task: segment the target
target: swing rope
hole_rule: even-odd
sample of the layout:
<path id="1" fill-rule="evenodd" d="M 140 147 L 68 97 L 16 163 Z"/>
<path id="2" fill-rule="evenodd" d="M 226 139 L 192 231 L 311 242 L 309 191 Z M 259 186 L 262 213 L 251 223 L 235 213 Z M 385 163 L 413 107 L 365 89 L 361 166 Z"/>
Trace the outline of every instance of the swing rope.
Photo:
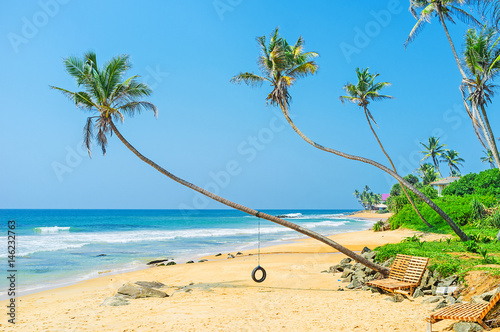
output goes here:
<path id="1" fill-rule="evenodd" d="M 260 258 L 261 252 L 260 247 L 261 241 L 260 237 L 261 229 L 260 231 L 261 225 L 260 215 L 259 217 L 260 212 L 256 212 L 256 216 L 258 219 L 258 265 L 252 272 L 252 278 L 255 282 L 259 283 L 264 281 L 266 278 L 266 273 L 265 269 L 260 266 Z M 257 279 L 255 273 L 260 270 L 262 273 L 262 277 L 259 279 Z"/>
<path id="2" fill-rule="evenodd" d="M 258 219 L 258 266 L 260 266 L 260 246 L 261 242 L 260 237 L 261 233 L 260 235 L 260 222 L 261 220 L 259 216 Z"/>

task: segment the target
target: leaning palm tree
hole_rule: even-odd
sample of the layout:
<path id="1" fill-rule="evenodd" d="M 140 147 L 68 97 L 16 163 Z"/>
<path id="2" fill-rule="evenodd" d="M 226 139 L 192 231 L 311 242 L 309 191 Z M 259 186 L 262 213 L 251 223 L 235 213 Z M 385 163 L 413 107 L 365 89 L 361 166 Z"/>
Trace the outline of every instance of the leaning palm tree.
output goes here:
<path id="1" fill-rule="evenodd" d="M 261 68 L 262 75 L 257 75 L 250 72 L 244 72 L 232 77 L 231 82 L 238 84 L 243 82 L 250 86 L 260 86 L 264 82 L 269 82 L 272 88 L 266 99 L 272 106 L 279 106 L 287 121 L 298 135 L 308 143 L 318 149 L 352 160 L 363 162 L 374 166 L 389 174 L 413 192 L 440 215 L 449 225 L 462 241 L 467 241 L 470 239 L 451 218 L 440 208 L 435 203 L 395 172 L 387 167 L 370 159 L 345 153 L 322 145 L 315 142 L 305 135 L 295 124 L 290 117 L 288 110 L 291 98 L 288 90 L 298 78 L 307 76 L 316 73 L 318 66 L 313 60 L 318 54 L 314 52 L 303 53 L 303 48 L 304 42 L 301 36 L 294 46 L 290 46 L 278 33 L 278 29 L 276 29 L 270 38 L 269 44 L 267 46 L 265 36 L 257 38 L 262 53 L 258 61 Z"/>
<path id="2" fill-rule="evenodd" d="M 494 94 L 495 85 L 491 82 L 500 72 L 500 45 L 498 44 L 500 40 L 496 31 L 491 28 L 484 28 L 479 32 L 475 29 L 470 29 L 466 32 L 465 39 L 465 50 L 464 54 L 465 62 L 472 77 L 463 81 L 463 85 L 472 91 L 469 95 L 468 101 L 471 103 L 471 106 L 481 110 L 481 114 L 478 113 L 476 117 L 482 127 L 486 129 L 484 135 L 498 167 L 500 167 L 500 158 L 494 135 L 486 111 L 486 107 Z"/>
<path id="3" fill-rule="evenodd" d="M 450 170 L 450 176 L 452 176 L 460 174 L 460 168 L 458 167 L 462 166 L 463 168 L 463 164 L 461 164 L 465 161 L 463 158 L 459 157 L 459 153 L 455 150 L 446 150 L 442 155 L 442 160 L 449 166 Z"/>
<path id="4" fill-rule="evenodd" d="M 495 168 L 492 151 L 488 149 L 489 150 L 484 151 L 483 149 L 483 153 L 486 155 L 480 158 L 482 162 L 489 163 L 491 169 Z"/>
<path id="5" fill-rule="evenodd" d="M 357 84 L 349 83 L 343 87 L 348 95 L 339 97 L 343 104 L 345 100 L 347 100 L 356 104 L 363 109 L 367 122 L 382 151 L 389 161 L 394 172 L 397 173 L 396 168 L 392 160 L 386 151 L 374 129 L 371 122 L 377 125 L 375 120 L 372 114 L 368 108 L 370 101 L 375 101 L 394 98 L 392 96 L 380 94 L 380 91 L 391 84 L 387 82 L 375 82 L 375 80 L 380 74 L 372 74 L 368 72 L 369 68 L 361 69 L 357 68 L 356 72 L 358 80 Z M 400 183 L 401 187 L 416 213 L 420 218 L 428 227 L 432 227 L 421 214 L 417 207 L 404 186 Z"/>
<path id="6" fill-rule="evenodd" d="M 428 145 L 421 142 L 419 143 L 426 149 L 420 152 L 425 155 L 424 156 L 421 161 L 431 158 L 440 176 L 443 177 L 439 167 L 440 159 L 441 161 L 441 156 L 445 153 L 446 149 L 443 148 L 447 145 L 445 144 L 439 144 L 439 139 L 433 136 L 428 138 Z"/>
<path id="7" fill-rule="evenodd" d="M 473 24 L 478 26 L 482 25 L 474 16 L 460 8 L 461 5 L 467 4 L 472 1 L 464 0 L 410 0 L 410 11 L 417 21 L 410 33 L 408 38 L 405 43 L 406 48 L 411 41 L 413 41 L 426 24 L 424 23 L 430 23 L 432 16 L 437 16 L 444 30 L 452 51 L 455 60 L 463 80 L 467 80 L 467 77 L 447 27 L 446 20 L 455 24 L 455 17 L 467 24 Z M 486 148 L 483 136 L 486 130 L 479 122 L 477 118 L 477 110 L 473 105 L 472 109 L 467 102 L 464 91 L 462 91 L 462 96 L 465 108 L 469 117 L 472 121 L 473 129 L 480 143 Z M 468 91 L 470 95 L 472 91 L 469 86 Z M 418 9 L 420 9 L 420 13 L 416 14 Z"/>
<path id="8" fill-rule="evenodd" d="M 93 114 L 92 116 L 88 117 L 84 129 L 84 141 L 90 155 L 92 142 L 95 138 L 105 155 L 109 135 L 115 133 L 122 143 L 143 161 L 171 179 L 210 198 L 228 206 L 254 216 L 277 223 L 320 241 L 332 247 L 364 265 L 383 274 L 388 274 L 389 269 L 368 260 L 330 239 L 300 226 L 273 216 L 244 206 L 225 199 L 172 174 L 143 155 L 125 139 L 114 123 L 124 121 L 124 115 L 132 116 L 144 110 L 151 110 L 155 116 L 158 110 L 154 104 L 140 99 L 150 95 L 152 91 L 146 84 L 138 82 L 138 75 L 123 80 L 124 73 L 130 68 L 129 57 L 125 55 L 113 58 L 101 68 L 98 67 L 95 53 L 89 52 L 82 59 L 75 57 L 70 57 L 64 60 L 66 70 L 76 81 L 78 88 L 82 88 L 82 91 L 74 92 L 61 88 L 52 86 L 52 88 L 59 90 L 80 108 Z"/>

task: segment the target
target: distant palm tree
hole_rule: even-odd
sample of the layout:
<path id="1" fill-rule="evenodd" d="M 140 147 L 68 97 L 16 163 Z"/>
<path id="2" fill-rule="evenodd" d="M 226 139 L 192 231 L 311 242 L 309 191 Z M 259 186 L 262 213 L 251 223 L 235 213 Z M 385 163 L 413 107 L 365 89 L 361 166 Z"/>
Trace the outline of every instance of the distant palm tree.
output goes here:
<path id="1" fill-rule="evenodd" d="M 446 149 L 443 148 L 447 145 L 445 144 L 439 144 L 439 139 L 433 136 L 428 139 L 428 145 L 423 144 L 425 143 L 420 142 L 420 143 L 425 149 L 426 150 L 420 152 L 425 155 L 424 156 L 421 161 L 431 158 L 437 170 L 441 177 L 443 177 L 439 167 L 439 163 L 442 155 L 445 153 Z"/>
<path id="2" fill-rule="evenodd" d="M 388 274 L 388 269 L 370 261 L 326 237 L 300 226 L 276 217 L 233 202 L 212 193 L 174 175 L 144 156 L 127 141 L 117 129 L 114 121 L 124 121 L 124 115 L 132 116 L 144 110 L 151 110 L 156 116 L 157 112 L 156 106 L 149 102 L 140 100 L 141 98 L 149 96 L 152 91 L 146 84 L 137 81 L 138 76 L 133 76 L 127 79 L 123 80 L 124 73 L 130 68 L 129 57 L 126 55 L 114 57 L 101 68 L 98 67 L 95 53 L 89 51 L 82 59 L 75 57 L 70 57 L 64 60 L 66 70 L 76 81 L 79 88 L 83 88 L 82 92 L 74 92 L 61 88 L 52 86 L 52 88 L 60 91 L 70 99 L 78 107 L 96 114 L 88 118 L 84 129 L 84 140 L 90 156 L 92 139 L 95 138 L 105 155 L 107 142 L 107 136 L 114 132 L 124 145 L 143 161 L 171 179 L 210 198 L 228 206 L 254 216 L 268 220 L 289 228 L 329 245 L 360 263 L 384 274 Z"/>
<path id="3" fill-rule="evenodd" d="M 422 179 L 422 184 L 427 185 L 432 182 L 436 181 L 438 178 L 439 174 L 436 169 L 435 166 L 429 163 L 423 163 L 418 170 Z"/>
<path id="4" fill-rule="evenodd" d="M 358 82 L 355 84 L 351 83 L 345 84 L 344 89 L 348 95 L 339 97 L 343 104 L 345 100 L 347 100 L 356 104 L 363 109 L 367 122 L 382 151 L 389 161 L 394 172 L 397 173 L 396 168 L 392 160 L 386 151 L 374 129 L 371 122 L 372 120 L 376 126 L 376 122 L 368 107 L 371 101 L 377 101 L 385 99 L 392 99 L 392 96 L 380 94 L 380 91 L 391 84 L 387 82 L 375 82 L 375 79 L 380 75 L 376 73 L 372 74 L 368 72 L 369 68 L 361 69 L 357 68 L 356 71 Z M 400 182 L 401 187 L 412 206 L 420 218 L 428 227 L 432 227 L 421 214 L 414 202 L 408 193 L 404 185 Z"/>
<path id="5" fill-rule="evenodd" d="M 443 162 L 447 163 L 450 169 L 450 176 L 459 175 L 460 171 L 459 166 L 463 166 L 462 162 L 466 162 L 463 158 L 459 157 L 459 153 L 455 150 L 444 150 L 446 151 L 442 154 L 442 158 Z"/>
<path id="6" fill-rule="evenodd" d="M 487 104 L 491 102 L 491 98 L 494 94 L 494 89 L 496 86 L 491 82 L 500 72 L 500 48 L 498 34 L 494 29 L 489 28 L 485 28 L 479 32 L 475 29 L 469 29 L 465 36 L 465 50 L 464 54 L 465 62 L 472 78 L 463 80 L 463 84 L 473 92 L 469 94 L 468 100 L 472 106 L 480 109 L 482 114 L 477 114 L 476 117 L 484 131 L 484 135 L 498 167 L 500 167 L 500 158 L 494 135 L 487 115 L 486 108 Z"/>
<path id="7" fill-rule="evenodd" d="M 491 169 L 495 168 L 493 156 L 492 151 L 488 149 L 487 151 L 482 150 L 485 155 L 484 157 L 481 157 L 481 161 L 487 163 L 485 162 L 489 163 Z"/>
<path id="8" fill-rule="evenodd" d="M 297 134 L 309 144 L 321 150 L 352 160 L 358 161 L 372 165 L 391 175 L 413 192 L 440 215 L 448 224 L 463 242 L 470 239 L 451 218 L 440 208 L 435 203 L 395 172 L 387 167 L 367 158 L 348 154 L 322 145 L 315 142 L 305 135 L 294 123 L 290 117 L 288 109 L 291 97 L 288 90 L 299 77 L 304 77 L 316 73 L 318 66 L 312 59 L 317 56 L 317 53 L 311 52 L 303 53 L 303 46 L 304 42 L 301 36 L 293 47 L 288 44 L 285 39 L 278 35 L 278 29 L 276 29 L 272 35 L 267 46 L 265 36 L 257 38 L 262 55 L 258 58 L 258 63 L 261 68 L 262 76 L 247 72 L 240 73 L 232 78 L 231 82 L 238 84 L 243 82 L 250 86 L 260 86 L 263 82 L 267 82 L 271 83 L 272 91 L 266 99 L 272 105 L 280 107 L 286 119 Z"/>
<path id="9" fill-rule="evenodd" d="M 425 24 L 430 22 L 433 15 L 437 16 L 444 30 L 449 43 L 458 68 L 464 81 L 467 77 L 448 30 L 446 21 L 455 23 L 454 18 L 457 18 L 467 24 L 473 24 L 477 26 L 483 25 L 472 15 L 459 7 L 474 1 L 462 0 L 410 0 L 410 11 L 417 21 L 410 33 L 405 45 L 406 48 L 410 42 L 414 40 Z M 476 135 L 481 144 L 486 147 L 483 138 L 484 127 L 480 126 L 477 120 L 477 109 L 473 106 L 471 110 L 463 90 L 462 95 L 465 108 L 473 124 L 473 128 Z M 468 87 L 469 95 L 473 91 Z M 420 9 L 420 13 L 416 14 L 418 9 Z"/>

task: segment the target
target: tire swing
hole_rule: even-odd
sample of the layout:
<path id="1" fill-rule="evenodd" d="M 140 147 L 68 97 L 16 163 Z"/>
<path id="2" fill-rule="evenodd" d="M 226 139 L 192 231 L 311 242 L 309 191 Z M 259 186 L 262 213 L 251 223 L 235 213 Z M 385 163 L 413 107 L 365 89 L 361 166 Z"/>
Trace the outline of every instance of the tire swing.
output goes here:
<path id="1" fill-rule="evenodd" d="M 254 282 L 259 283 L 263 282 L 266 278 L 266 272 L 264 268 L 260 266 L 260 218 L 259 216 L 260 212 L 257 212 L 256 216 L 258 219 L 258 265 L 257 267 L 253 269 L 251 276 Z M 262 276 L 258 279 L 257 279 L 256 275 L 259 270 L 262 274 Z"/>

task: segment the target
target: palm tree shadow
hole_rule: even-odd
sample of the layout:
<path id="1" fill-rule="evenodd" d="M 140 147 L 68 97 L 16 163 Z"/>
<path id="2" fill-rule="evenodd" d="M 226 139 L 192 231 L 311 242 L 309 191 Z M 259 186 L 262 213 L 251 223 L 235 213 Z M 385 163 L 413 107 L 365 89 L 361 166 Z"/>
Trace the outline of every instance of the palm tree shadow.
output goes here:
<path id="1" fill-rule="evenodd" d="M 259 285 L 237 284 L 247 282 L 247 280 L 235 280 L 231 281 L 220 282 L 210 283 L 204 283 L 192 284 L 185 286 L 174 286 L 176 289 L 170 296 L 180 292 L 188 293 L 194 290 L 198 290 L 208 292 L 213 292 L 214 289 L 227 289 L 231 288 L 236 289 L 250 288 L 254 288 L 265 289 L 270 291 L 275 290 L 286 290 L 309 291 L 325 291 L 330 292 L 335 290 L 333 289 L 313 289 L 309 288 L 287 287 L 267 286 Z"/>

